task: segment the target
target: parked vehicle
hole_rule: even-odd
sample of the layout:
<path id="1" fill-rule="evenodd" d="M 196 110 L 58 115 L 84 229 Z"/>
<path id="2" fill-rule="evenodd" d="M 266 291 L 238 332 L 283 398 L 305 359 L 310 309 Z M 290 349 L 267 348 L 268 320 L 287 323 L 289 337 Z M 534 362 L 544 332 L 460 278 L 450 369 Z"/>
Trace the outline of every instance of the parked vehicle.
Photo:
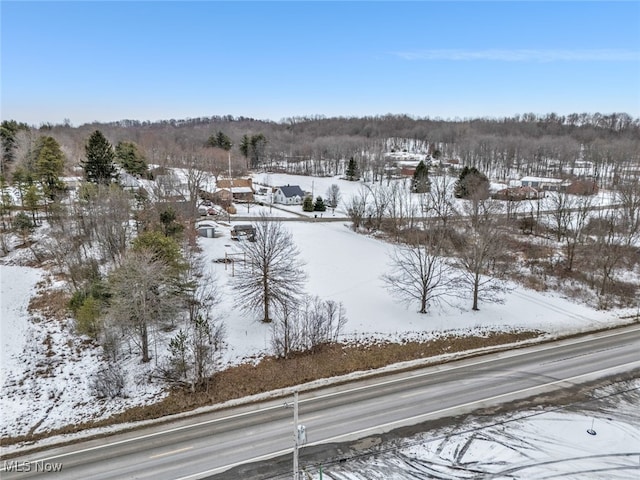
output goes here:
<path id="1" fill-rule="evenodd" d="M 231 239 L 236 240 L 245 239 L 249 241 L 255 241 L 255 227 L 251 225 L 234 225 L 231 230 Z"/>

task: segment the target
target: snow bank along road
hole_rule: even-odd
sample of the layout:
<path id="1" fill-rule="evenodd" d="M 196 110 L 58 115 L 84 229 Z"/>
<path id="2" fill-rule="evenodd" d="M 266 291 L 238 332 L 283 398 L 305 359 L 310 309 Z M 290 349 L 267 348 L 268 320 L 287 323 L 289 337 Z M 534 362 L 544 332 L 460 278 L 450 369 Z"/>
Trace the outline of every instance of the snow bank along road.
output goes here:
<path id="1" fill-rule="evenodd" d="M 516 350 L 476 357 L 436 366 L 301 393 L 299 422 L 306 426 L 309 445 L 349 440 L 433 419 L 471 411 L 477 408 L 531 396 L 612 374 L 640 368 L 640 325 Z M 42 475 L 58 479 L 196 479 L 209 477 L 240 464 L 262 460 L 290 452 L 292 444 L 292 410 L 284 407 L 282 399 L 218 412 L 127 433 L 58 448 L 2 462 L 2 479 L 25 478 Z M 50 473 L 53 468 L 62 468 L 57 474 Z"/>

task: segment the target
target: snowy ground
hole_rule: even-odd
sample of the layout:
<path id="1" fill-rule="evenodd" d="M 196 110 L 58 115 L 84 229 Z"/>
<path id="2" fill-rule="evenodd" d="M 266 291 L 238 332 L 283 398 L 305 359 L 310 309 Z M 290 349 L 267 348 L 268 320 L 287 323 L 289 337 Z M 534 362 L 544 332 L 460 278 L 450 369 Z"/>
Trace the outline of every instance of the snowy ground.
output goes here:
<path id="1" fill-rule="evenodd" d="M 365 439 L 345 449 L 344 457 L 320 462 L 311 461 L 304 465 L 305 478 L 340 480 L 378 480 L 431 479 L 452 480 L 489 478 L 493 479 L 528 480 L 557 478 L 570 479 L 638 479 L 640 475 L 640 380 L 618 382 L 593 391 L 590 400 L 561 407 L 540 406 L 496 416 L 469 416 L 459 423 L 451 422 L 448 426 L 424 431 L 407 437 Z M 357 448 L 368 444 L 374 447 Z"/>
<path id="2" fill-rule="evenodd" d="M 273 173 L 253 174 L 253 181 L 256 186 L 264 186 L 275 187 L 285 185 L 298 185 L 303 190 L 313 195 L 314 201 L 317 196 L 327 197 L 326 192 L 332 184 L 338 185 L 342 201 L 335 210 L 329 209 L 322 215 L 327 216 L 347 217 L 346 204 L 353 196 L 362 195 L 368 192 L 373 192 L 378 188 L 385 188 L 394 183 L 403 184 L 407 190 L 410 184 L 410 178 L 392 180 L 375 183 L 352 182 L 345 180 L 338 176 L 330 177 L 319 177 Z M 527 214 L 554 210 L 554 199 L 555 193 L 547 191 L 545 196 L 539 200 L 527 200 L 511 203 L 512 213 Z M 459 211 L 464 211 L 464 200 L 453 198 L 453 190 L 456 177 L 431 176 L 432 185 L 445 183 L 451 195 L 455 208 Z M 615 197 L 612 192 L 603 190 L 591 197 L 586 197 L 594 207 L 615 203 Z M 302 205 L 276 205 L 281 209 L 290 211 L 302 216 L 310 217 L 319 216 L 318 212 L 302 212 Z M 419 213 L 421 199 L 421 195 L 411 195 L 411 200 Z M 255 198 L 268 204 L 268 198 L 264 196 L 259 196 Z M 507 202 L 496 202 L 502 209 L 506 208 Z M 240 208 L 237 215 L 242 215 L 247 212 Z"/>
<path id="3" fill-rule="evenodd" d="M 611 325 L 619 321 L 620 312 L 599 311 L 573 303 L 553 293 L 544 294 L 511 285 L 512 289 L 505 295 L 503 304 L 489 303 L 481 304 L 479 312 L 470 311 L 470 298 L 451 299 L 453 305 L 435 309 L 428 315 L 417 314 L 415 306 L 407 308 L 393 300 L 380 278 L 389 268 L 387 256 L 391 246 L 384 241 L 355 233 L 342 223 L 287 222 L 284 227 L 291 231 L 305 261 L 308 278 L 307 291 L 323 298 L 344 303 L 349 320 L 344 337 L 345 341 L 367 339 L 387 339 L 393 341 L 403 338 L 427 339 L 437 332 L 452 330 L 462 332 L 472 329 L 495 330 L 535 329 L 554 334 L 582 332 Z M 241 316 L 231 309 L 226 315 L 231 357 L 241 357 L 269 348 L 269 326 Z M 200 244 L 209 259 L 224 258 L 225 251 L 231 253 L 239 251 L 237 243 L 230 240 L 227 232 L 223 230 L 223 238 L 202 239 Z M 227 283 L 231 275 L 231 267 L 212 263 L 215 274 L 230 299 L 234 294 Z"/>
<path id="4" fill-rule="evenodd" d="M 127 360 L 124 366 L 129 379 L 127 397 L 116 402 L 97 400 L 92 395 L 91 378 L 102 366 L 99 348 L 73 334 L 73 321 L 46 320 L 30 314 L 27 310 L 28 303 L 44 274 L 42 270 L 27 267 L 0 265 L 0 356 L 1 360 L 0 373 L 1 384 L 0 405 L 0 436 L 14 436 L 36 433 L 98 418 L 105 418 L 126 408 L 155 401 L 164 394 L 161 386 L 144 380 L 146 369 L 134 359 Z"/>
<path id="5" fill-rule="evenodd" d="M 458 299 L 450 306 L 422 315 L 396 302 L 388 293 L 379 277 L 388 270 L 389 243 L 351 232 L 346 223 L 311 222 L 286 222 L 306 264 L 308 293 L 343 303 L 349 319 L 343 337 L 344 341 L 417 339 L 427 340 L 446 331 L 464 333 L 524 329 L 542 330 L 551 335 L 580 332 L 625 322 L 622 317 L 636 312 L 605 312 L 578 305 L 553 293 L 544 294 L 517 288 L 506 294 L 503 304 L 480 304 L 480 312 L 471 312 L 469 299 Z M 73 321 L 47 321 L 27 313 L 28 299 L 35 294 L 36 284 L 45 274 L 42 270 L 19 266 L 20 250 L 5 256 L 0 265 L 0 291 L 1 309 L 0 332 L 1 361 L 0 370 L 0 436 L 16 436 L 47 431 L 93 419 L 103 419 L 133 406 L 155 402 L 164 395 L 162 385 L 149 377 L 156 361 L 161 362 L 166 352 L 159 337 L 157 354 L 150 364 L 142 365 L 135 353 L 124 359 L 122 365 L 127 374 L 126 398 L 99 400 L 93 396 L 90 380 L 102 366 L 99 348 L 73 335 Z M 213 261 L 224 257 L 225 252 L 237 252 L 238 244 L 229 238 L 229 224 L 220 226 L 221 237 L 198 240 L 224 296 L 218 315 L 226 324 L 228 349 L 224 359 L 229 365 L 270 353 L 270 327 L 241 314 L 234 305 L 234 293 L 229 283 L 232 267 Z M 332 178 L 319 178 L 272 174 L 255 180 L 273 185 L 298 183 L 303 189 L 323 194 L 332 183 L 339 183 L 345 198 L 359 190 L 361 185 Z M 301 212 L 301 207 L 292 207 L 292 212 Z M 336 216 L 345 214 L 337 209 Z"/>

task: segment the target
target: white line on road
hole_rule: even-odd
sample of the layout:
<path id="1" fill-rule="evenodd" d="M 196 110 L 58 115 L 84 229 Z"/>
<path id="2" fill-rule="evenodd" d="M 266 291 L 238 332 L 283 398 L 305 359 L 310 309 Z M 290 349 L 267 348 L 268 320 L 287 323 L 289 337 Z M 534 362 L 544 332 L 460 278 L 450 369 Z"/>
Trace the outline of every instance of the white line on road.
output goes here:
<path id="1" fill-rule="evenodd" d="M 149 456 L 148 458 L 152 459 L 159 458 L 179 453 L 190 450 L 194 447 L 186 447 L 172 451 L 162 453 Z"/>
<path id="2" fill-rule="evenodd" d="M 567 382 L 571 382 L 580 378 L 592 376 L 596 378 L 609 371 L 622 369 L 627 370 L 640 367 L 640 361 L 629 362 L 629 363 L 608 368 L 571 377 L 558 380 L 535 386 L 529 387 L 515 391 L 497 395 L 459 405 L 454 406 L 432 412 L 422 414 L 411 417 L 364 429 L 354 432 L 340 435 L 319 441 L 306 444 L 306 446 L 312 446 L 335 441 L 342 438 L 354 435 L 360 435 L 366 432 L 378 430 L 382 428 L 386 429 L 390 427 L 408 422 L 414 423 L 419 419 L 441 414 L 449 411 L 467 407 L 480 403 L 489 402 L 506 397 L 520 394 L 526 392 L 544 388 L 550 386 Z"/>
<path id="3" fill-rule="evenodd" d="M 431 370 L 413 375 L 409 377 L 405 376 L 376 383 L 325 394 L 310 398 L 300 400 L 300 404 L 334 396 L 382 386 L 408 380 L 409 378 L 418 378 L 469 367 L 494 362 L 502 359 L 506 356 L 512 357 L 524 355 L 530 352 L 523 349 L 501 352 L 503 356 L 482 359 L 470 362 L 464 362 L 460 365 L 454 365 L 442 364 Z M 138 441 L 197 427 L 213 424 L 272 410 L 282 409 L 281 404 L 219 418 L 173 428 L 139 436 L 56 455 L 38 460 L 40 462 L 47 462 L 66 457 Z M 593 340 L 592 334 L 587 337 L 562 341 L 556 344 L 539 347 L 536 351 L 542 351 L 587 342 Z M 639 325 L 638 327 L 607 333 L 603 335 L 595 334 L 597 339 L 612 337 L 640 329 Z"/>
<path id="4" fill-rule="evenodd" d="M 230 464 L 203 472 L 193 474 L 175 479 L 176 480 L 194 480 L 209 475 L 222 472 L 231 468 L 248 463 L 255 462 L 272 458 L 289 453 L 293 450 L 290 448 L 267 454 L 256 457 L 248 461 L 242 461 Z"/>
<path id="5" fill-rule="evenodd" d="M 437 415 L 454 410 L 485 402 L 488 402 L 510 396 L 562 383 L 576 380 L 584 377 L 593 376 L 598 377 L 607 372 L 614 370 L 640 367 L 640 361 L 635 361 L 626 364 L 607 368 L 601 370 L 550 382 L 544 384 L 526 388 L 516 391 L 493 396 L 459 405 L 403 419 L 345 434 L 343 434 L 307 444 L 305 446 L 314 446 L 337 441 L 346 437 L 356 436 L 361 439 L 362 434 L 369 432 L 374 433 L 382 429 L 388 430 L 390 427 L 397 426 L 411 422 L 411 424 L 416 424 L 418 420 Z M 237 466 L 269 459 L 292 452 L 292 448 L 289 448 L 243 461 L 222 466 L 202 472 L 183 477 L 175 480 L 195 480 L 210 475 L 223 472 Z"/>

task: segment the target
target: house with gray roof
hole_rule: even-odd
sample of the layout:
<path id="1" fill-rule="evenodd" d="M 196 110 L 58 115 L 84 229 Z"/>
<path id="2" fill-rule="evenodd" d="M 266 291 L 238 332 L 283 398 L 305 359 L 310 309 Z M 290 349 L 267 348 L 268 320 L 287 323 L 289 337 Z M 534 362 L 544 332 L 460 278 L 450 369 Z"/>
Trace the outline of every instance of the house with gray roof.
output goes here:
<path id="1" fill-rule="evenodd" d="M 287 185 L 285 186 L 277 187 L 274 194 L 273 199 L 274 203 L 289 205 L 298 205 L 302 204 L 305 194 L 303 190 L 297 185 Z"/>

